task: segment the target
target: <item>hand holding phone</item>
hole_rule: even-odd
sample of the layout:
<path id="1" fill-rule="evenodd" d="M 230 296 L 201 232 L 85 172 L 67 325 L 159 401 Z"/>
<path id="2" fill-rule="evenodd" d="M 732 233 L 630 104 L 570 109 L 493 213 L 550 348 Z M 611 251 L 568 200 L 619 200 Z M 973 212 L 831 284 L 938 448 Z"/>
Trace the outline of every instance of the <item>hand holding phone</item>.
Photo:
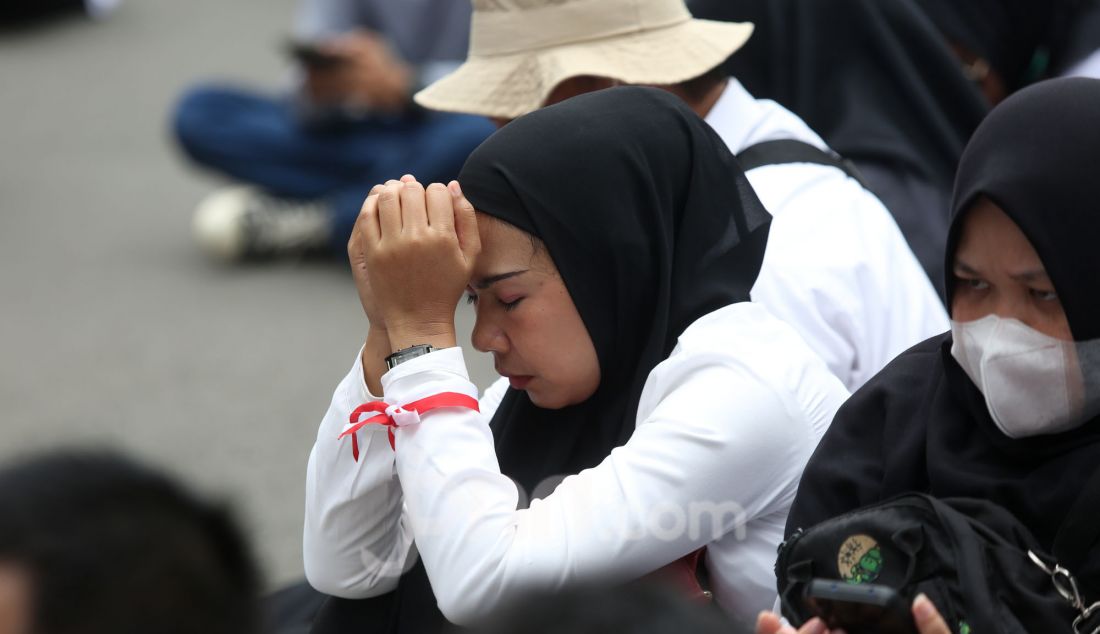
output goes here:
<path id="1" fill-rule="evenodd" d="M 288 54 L 302 65 L 308 69 L 331 69 L 345 64 L 349 61 L 347 57 L 334 53 L 316 42 L 297 40 L 292 40 L 287 43 Z"/>
<path id="2" fill-rule="evenodd" d="M 890 587 L 871 584 L 852 584 L 842 581 L 822 579 L 814 579 L 805 587 L 804 600 L 810 611 L 820 618 L 830 630 L 842 629 L 849 634 L 919 634 L 908 601 Z"/>
<path id="3" fill-rule="evenodd" d="M 408 106 L 415 83 L 415 71 L 390 46 L 381 35 L 364 30 L 341 33 L 323 41 L 291 41 L 288 49 L 290 53 L 305 69 L 305 86 L 309 96 L 316 103 L 369 108 L 373 110 L 400 112 Z"/>

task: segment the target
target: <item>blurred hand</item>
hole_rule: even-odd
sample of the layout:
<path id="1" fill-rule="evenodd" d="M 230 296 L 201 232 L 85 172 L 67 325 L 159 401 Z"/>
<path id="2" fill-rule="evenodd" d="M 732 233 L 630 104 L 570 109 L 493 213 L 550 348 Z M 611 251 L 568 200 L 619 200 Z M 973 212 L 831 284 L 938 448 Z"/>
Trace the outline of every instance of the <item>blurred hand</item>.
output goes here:
<path id="1" fill-rule="evenodd" d="M 322 51 L 345 60 L 343 64 L 321 68 L 307 68 L 306 85 L 311 99 L 319 103 L 360 105 L 383 111 L 400 111 L 408 105 L 414 83 L 414 74 L 411 68 L 395 54 L 379 35 L 366 31 L 355 31 L 335 37 L 319 46 Z"/>
<path id="2" fill-rule="evenodd" d="M 933 604 L 925 595 L 921 594 L 914 601 L 911 609 L 919 634 L 951 634 L 951 631 Z M 783 625 L 779 616 L 771 612 L 762 612 L 758 617 L 755 634 L 825 634 L 827 630 L 823 622 L 817 618 L 813 618 L 796 631 L 793 627 Z"/>
<path id="3" fill-rule="evenodd" d="M 770 612 L 762 612 L 758 617 L 755 632 L 757 634 L 824 634 L 826 630 L 824 623 L 818 618 L 813 618 L 796 631 L 793 627 L 783 625 L 781 619 L 777 614 Z"/>
<path id="4" fill-rule="evenodd" d="M 425 343 L 441 348 L 455 346 L 454 312 L 469 279 L 480 244 L 473 207 L 462 195 L 458 183 L 452 182 L 450 188 L 438 183 L 425 188 L 409 175 L 398 181 L 390 181 L 373 193 L 376 204 L 364 203 L 349 250 L 356 250 L 362 254 L 356 279 L 361 299 L 369 319 L 382 319 L 394 350 Z M 366 283 L 359 282 L 365 268 Z M 357 265 L 353 255 L 353 272 Z"/>

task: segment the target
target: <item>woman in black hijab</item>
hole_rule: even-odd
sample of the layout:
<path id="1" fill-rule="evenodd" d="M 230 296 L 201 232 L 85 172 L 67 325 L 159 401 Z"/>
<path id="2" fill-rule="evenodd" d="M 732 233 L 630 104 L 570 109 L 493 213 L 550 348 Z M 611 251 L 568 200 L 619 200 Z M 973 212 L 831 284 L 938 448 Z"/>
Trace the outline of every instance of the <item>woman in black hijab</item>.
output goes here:
<path id="1" fill-rule="evenodd" d="M 715 600 L 734 615 L 751 617 L 774 600 L 771 565 L 802 465 L 846 393 L 795 332 L 747 300 L 762 261 L 770 219 L 720 138 L 678 99 L 654 88 L 618 88 L 585 95 L 522 117 L 499 131 L 471 155 L 456 184 L 422 187 L 409 176 L 379 188 L 366 203 L 349 250 L 372 330 L 359 362 L 337 390 L 310 459 L 305 541 L 307 577 L 320 590 L 350 598 L 378 597 L 329 607 L 365 631 L 436 631 L 446 617 L 463 625 L 476 621 L 528 589 L 554 589 L 583 580 L 621 583 L 646 575 L 705 546 Z M 394 410 L 393 450 L 380 426 L 346 427 L 353 408 L 383 391 L 390 406 L 438 395 L 476 395 L 454 339 L 453 309 L 464 285 L 477 309 L 474 346 L 491 354 L 507 383 L 496 383 L 481 400 L 481 415 L 459 400 L 413 421 Z M 398 578 L 413 540 L 423 565 Z M 399 364 L 380 378 L 382 358 L 396 351 Z M 369 626 L 356 614 L 375 610 Z"/>
<path id="2" fill-rule="evenodd" d="M 1100 80 L 1062 79 L 1039 83 L 1008 98 L 983 122 L 966 149 L 958 172 L 951 232 L 947 245 L 952 332 L 925 342 L 899 357 L 844 404 L 807 468 L 788 521 L 787 533 L 904 492 L 925 492 L 940 497 L 985 498 L 1011 511 L 1080 580 L 1085 598 L 1100 597 L 1100 550 L 1090 538 L 1064 550 L 1056 539 L 1068 513 L 1100 465 L 1100 267 L 1096 256 L 1100 238 Z"/>

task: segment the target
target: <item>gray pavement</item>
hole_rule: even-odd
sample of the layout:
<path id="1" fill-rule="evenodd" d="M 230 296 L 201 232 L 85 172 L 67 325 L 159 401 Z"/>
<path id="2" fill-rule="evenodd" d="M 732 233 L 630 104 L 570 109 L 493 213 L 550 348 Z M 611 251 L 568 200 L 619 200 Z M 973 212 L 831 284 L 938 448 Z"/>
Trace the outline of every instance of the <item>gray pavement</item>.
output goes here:
<path id="1" fill-rule="evenodd" d="M 173 147 L 166 127 L 171 105 L 185 86 L 205 78 L 228 78 L 263 86 L 278 86 L 287 69 L 279 51 L 293 11 L 293 0 L 131 0 L 107 21 L 65 20 L 16 34 L 0 32 L 0 463 L 33 451 L 76 444 L 118 448 L 172 471 L 194 486 L 237 504 L 273 586 L 301 575 L 300 539 L 305 464 L 317 425 L 338 380 L 345 374 L 366 331 L 350 276 L 340 264 L 312 261 L 229 268 L 206 262 L 190 241 L 189 226 L 192 205 L 219 182 L 186 166 Z M 484 387 L 492 366 L 478 354 L 474 375 Z M 460 308 L 460 339 L 468 342 L 469 311 Z"/>

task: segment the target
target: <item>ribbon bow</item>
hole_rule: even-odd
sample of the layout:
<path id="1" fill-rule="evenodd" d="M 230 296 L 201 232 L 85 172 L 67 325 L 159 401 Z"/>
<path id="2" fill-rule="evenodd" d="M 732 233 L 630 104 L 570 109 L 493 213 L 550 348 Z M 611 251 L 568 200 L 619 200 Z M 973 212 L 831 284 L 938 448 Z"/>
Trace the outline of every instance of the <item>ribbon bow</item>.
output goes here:
<path id="1" fill-rule="evenodd" d="M 395 440 L 394 431 L 396 427 L 420 423 L 420 415 L 436 409 L 454 407 L 480 411 L 478 401 L 472 397 L 461 393 L 445 392 L 415 401 L 404 406 L 388 405 L 383 401 L 374 401 L 362 404 L 350 413 L 348 426 L 340 433 L 338 440 L 351 435 L 354 460 L 358 462 L 359 454 L 357 432 L 366 425 L 379 424 L 387 427 L 389 444 L 395 450 Z M 376 415 L 360 420 L 361 416 L 371 413 Z"/>

